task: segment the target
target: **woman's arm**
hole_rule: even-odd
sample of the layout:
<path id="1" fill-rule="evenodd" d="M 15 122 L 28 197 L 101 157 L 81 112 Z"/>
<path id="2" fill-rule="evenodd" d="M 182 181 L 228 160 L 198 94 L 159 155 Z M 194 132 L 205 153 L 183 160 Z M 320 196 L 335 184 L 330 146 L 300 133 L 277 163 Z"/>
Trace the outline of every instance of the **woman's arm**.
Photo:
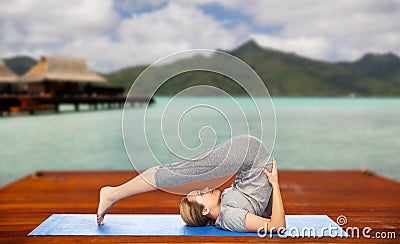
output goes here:
<path id="1" fill-rule="evenodd" d="M 283 231 L 286 227 L 284 208 L 278 181 L 278 176 L 275 159 L 273 157 L 272 161 L 273 165 L 271 173 L 264 169 L 263 168 L 263 172 L 267 177 L 273 188 L 272 199 L 273 200 L 272 205 L 272 212 L 271 219 L 264 218 L 253 214 L 248 212 L 246 216 L 245 223 L 247 230 L 251 232 L 256 232 L 262 230 L 270 232 Z"/>

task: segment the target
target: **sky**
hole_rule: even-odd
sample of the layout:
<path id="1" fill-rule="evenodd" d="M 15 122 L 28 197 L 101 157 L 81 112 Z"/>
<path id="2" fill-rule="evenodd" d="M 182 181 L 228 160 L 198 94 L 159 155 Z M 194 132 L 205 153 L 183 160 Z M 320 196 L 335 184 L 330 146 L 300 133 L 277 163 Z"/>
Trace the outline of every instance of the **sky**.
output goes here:
<path id="1" fill-rule="evenodd" d="M 310 58 L 332 62 L 357 60 L 367 52 L 378 53 L 394 53 L 400 56 L 400 0 L 221 0 L 66 0 L 0 0 L 0 59 L 19 55 L 29 55 L 38 60 L 41 55 L 85 58 L 90 67 L 99 72 L 107 73 L 129 66 L 150 64 L 170 54 L 184 50 L 201 48 L 231 50 L 251 39 L 255 40 L 260 46 L 298 54 Z"/>

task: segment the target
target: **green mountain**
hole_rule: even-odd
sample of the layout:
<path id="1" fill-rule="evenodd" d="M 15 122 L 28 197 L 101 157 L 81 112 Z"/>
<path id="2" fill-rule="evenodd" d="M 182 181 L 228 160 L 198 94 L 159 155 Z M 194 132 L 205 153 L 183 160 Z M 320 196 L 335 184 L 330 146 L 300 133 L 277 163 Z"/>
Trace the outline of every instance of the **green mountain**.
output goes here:
<path id="1" fill-rule="evenodd" d="M 353 62 L 354 66 L 347 66 L 340 63 L 333 63 L 314 60 L 298 56 L 292 53 L 286 53 L 275 50 L 261 48 L 253 41 L 249 41 L 230 53 L 246 61 L 259 74 L 266 84 L 272 95 L 287 96 L 346 96 L 350 95 L 365 96 L 393 96 L 400 95 L 400 84 L 391 82 L 391 76 L 387 76 L 379 78 L 368 73 L 369 67 L 361 67 L 357 65 L 360 61 Z M 381 66 L 393 66 L 392 62 L 396 63 L 395 59 L 388 63 L 385 59 L 385 63 Z M 370 63 L 381 64 L 383 60 L 375 59 Z M 400 71 L 400 67 L 397 65 L 397 71 Z"/>
<path id="2" fill-rule="evenodd" d="M 147 66 L 136 66 L 134 67 L 130 67 L 121 69 L 115 72 L 114 72 L 107 74 L 100 74 L 103 76 L 114 86 L 123 87 L 126 92 L 128 92 L 131 85 L 140 74 Z"/>
<path id="3" fill-rule="evenodd" d="M 37 63 L 37 60 L 27 56 L 18 56 L 16 57 L 15 57 L 3 59 L 7 66 L 18 75 L 21 75 L 25 73 L 33 66 Z"/>
<path id="4" fill-rule="evenodd" d="M 339 64 L 345 67 L 348 67 L 356 71 L 369 77 L 395 82 L 400 83 L 400 58 L 391 52 L 386 54 L 367 54 L 360 59 L 352 63 L 346 62 L 341 63 Z"/>
<path id="5" fill-rule="evenodd" d="M 288 53 L 260 47 L 256 42 L 250 40 L 229 53 L 240 58 L 248 64 L 257 72 L 264 82 L 271 95 L 276 96 L 400 96 L 400 70 L 399 57 L 393 54 L 380 55 L 374 54 L 368 54 L 354 62 L 340 62 L 334 63 L 315 60 L 299 56 L 293 53 Z M 233 95 L 245 95 L 244 90 L 234 82 L 224 76 L 203 71 L 194 71 L 175 76 L 163 85 L 155 94 L 164 95 L 174 95 L 186 88 L 200 84 L 216 86 Z M 141 66 L 123 69 L 106 75 L 110 82 L 119 85 L 129 88 L 135 78 L 145 67 Z M 195 95 L 207 95 L 200 90 Z M 191 60 L 182 60 L 176 62 L 187 62 Z"/>
<path id="6" fill-rule="evenodd" d="M 243 60 L 255 70 L 261 78 L 272 96 L 400 96 L 400 58 L 394 54 L 368 54 L 354 62 L 328 62 L 316 60 L 272 49 L 260 47 L 256 42 L 250 40 L 237 48 L 227 52 Z M 196 85 L 208 85 L 218 87 L 232 95 L 246 95 L 245 91 L 237 84 L 228 78 L 222 75 L 204 71 L 192 71 L 177 75 L 167 81 L 157 90 L 156 95 L 174 95 L 186 88 L 192 87 Z M 123 86 L 127 92 L 134 81 L 147 66 L 137 66 L 126 68 L 103 75 L 108 79 L 111 86 Z M 146 94 L 150 92 L 151 86 L 160 75 L 167 70 L 177 66 L 192 62 L 212 63 L 212 57 L 196 56 L 157 68 L 155 73 L 146 83 L 148 87 L 141 87 L 140 94 Z M 20 74 L 36 63 L 33 59 L 25 57 L 18 57 L 5 60 L 10 68 Z M 201 89 L 197 89 L 190 95 L 217 95 Z"/>

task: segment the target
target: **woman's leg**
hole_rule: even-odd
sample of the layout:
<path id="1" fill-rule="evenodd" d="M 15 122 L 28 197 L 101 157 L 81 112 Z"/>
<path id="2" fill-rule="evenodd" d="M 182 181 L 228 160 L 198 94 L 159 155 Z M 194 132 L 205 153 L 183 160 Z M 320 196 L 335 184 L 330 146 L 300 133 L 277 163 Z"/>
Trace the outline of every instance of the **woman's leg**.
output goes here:
<path id="1" fill-rule="evenodd" d="M 115 203 L 124 198 L 137 194 L 150 191 L 157 189 L 155 186 L 155 178 L 154 176 L 159 166 L 155 166 L 145 171 L 131 180 L 119 186 L 113 187 L 109 186 L 103 187 L 100 191 L 100 199 L 97 214 L 97 220 L 98 224 L 102 225 L 103 223 L 105 214 L 108 212 Z"/>
<path id="2" fill-rule="evenodd" d="M 222 177 L 236 173 L 242 178 L 248 178 L 252 168 L 259 175 L 269 157 L 268 150 L 262 145 L 260 140 L 250 135 L 239 135 L 230 138 L 211 149 L 200 153 L 186 160 L 179 162 L 160 166 L 155 175 L 155 181 L 157 188 L 162 188 L 168 186 L 177 186 L 190 183 Z"/>

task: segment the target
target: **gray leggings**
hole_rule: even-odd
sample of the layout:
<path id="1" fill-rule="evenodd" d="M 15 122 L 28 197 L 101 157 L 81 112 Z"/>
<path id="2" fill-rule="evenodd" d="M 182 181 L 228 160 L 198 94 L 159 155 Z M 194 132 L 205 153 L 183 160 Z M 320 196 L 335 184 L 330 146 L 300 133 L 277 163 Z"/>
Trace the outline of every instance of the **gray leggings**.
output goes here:
<path id="1" fill-rule="evenodd" d="M 237 178 L 244 180 L 251 180 L 255 175 L 259 175 L 262 168 L 266 167 L 267 161 L 270 155 L 268 151 L 257 137 L 246 135 L 239 135 L 230 138 L 209 150 L 200 153 L 187 160 L 170 164 L 161 165 L 155 174 L 155 183 L 158 188 L 162 188 L 168 186 L 175 186 L 205 180 L 231 175 L 237 172 Z M 271 167 L 266 168 L 271 172 Z"/>

